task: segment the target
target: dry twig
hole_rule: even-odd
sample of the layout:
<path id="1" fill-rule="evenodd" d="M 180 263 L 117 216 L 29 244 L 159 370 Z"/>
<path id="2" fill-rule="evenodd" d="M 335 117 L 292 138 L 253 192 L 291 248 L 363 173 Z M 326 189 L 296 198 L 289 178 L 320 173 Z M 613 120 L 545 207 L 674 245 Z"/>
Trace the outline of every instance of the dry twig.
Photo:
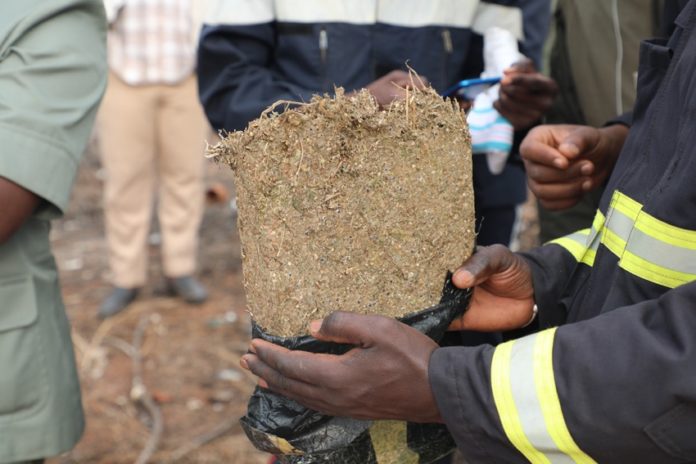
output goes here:
<path id="1" fill-rule="evenodd" d="M 173 452 L 170 457 L 170 462 L 175 462 L 180 460 L 197 449 L 219 438 L 237 428 L 240 427 L 239 420 L 235 418 L 233 419 L 229 419 L 216 426 L 215 428 L 196 437 L 186 444 L 180 447 Z"/>

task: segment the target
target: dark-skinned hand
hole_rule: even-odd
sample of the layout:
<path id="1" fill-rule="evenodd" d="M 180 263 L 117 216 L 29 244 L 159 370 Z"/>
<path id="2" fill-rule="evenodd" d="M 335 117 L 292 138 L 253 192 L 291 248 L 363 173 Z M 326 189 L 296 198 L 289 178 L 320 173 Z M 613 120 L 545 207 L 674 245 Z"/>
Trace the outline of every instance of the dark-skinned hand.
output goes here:
<path id="1" fill-rule="evenodd" d="M 462 317 L 450 324 L 449 330 L 475 330 L 484 332 L 505 331 L 520 328 L 529 322 L 533 314 L 534 298 L 531 270 L 525 260 L 502 245 L 494 245 L 487 247 L 480 247 L 454 274 L 452 278 L 454 285 L 460 288 L 473 288 L 473 293 L 469 308 Z"/>
<path id="2" fill-rule="evenodd" d="M 577 204 L 586 193 L 604 184 L 613 169 L 628 132 L 628 127 L 619 124 L 601 128 L 573 125 L 546 125 L 537 127 L 530 131 L 522 143 L 520 151 L 525 164 L 529 186 L 543 207 L 550 210 L 563 210 Z"/>
<path id="3" fill-rule="evenodd" d="M 428 80 L 424 77 L 413 74 L 400 70 L 394 70 L 364 87 L 373 95 L 380 107 L 385 108 L 394 101 L 405 99 L 407 90 L 412 88 L 422 89 L 428 86 Z"/>
<path id="4" fill-rule="evenodd" d="M 356 345 L 353 349 L 342 355 L 317 354 L 300 351 L 292 351 L 259 339 L 252 340 L 249 353 L 242 357 L 240 365 L 260 377 L 259 385 L 292 399 L 309 408 L 331 416 L 344 416 L 360 419 L 389 419 L 433 423 L 442 421 L 428 380 L 428 366 L 431 354 L 438 346 L 434 341 L 416 330 L 391 318 L 342 312 L 334 312 L 321 321 L 314 321 L 310 326 L 310 334 L 319 340 Z"/>
<path id="5" fill-rule="evenodd" d="M 522 130 L 533 126 L 551 107 L 558 91 L 558 86 L 554 80 L 537 72 L 531 60 L 525 59 L 505 70 L 500 85 L 499 98 L 494 104 L 495 109 L 510 122 L 516 130 Z"/>

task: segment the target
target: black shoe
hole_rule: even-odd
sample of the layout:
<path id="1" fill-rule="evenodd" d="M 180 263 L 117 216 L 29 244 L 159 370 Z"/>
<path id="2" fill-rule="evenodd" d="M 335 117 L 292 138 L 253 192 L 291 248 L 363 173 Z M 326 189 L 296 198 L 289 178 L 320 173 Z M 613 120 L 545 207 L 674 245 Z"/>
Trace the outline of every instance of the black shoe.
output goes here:
<path id="1" fill-rule="evenodd" d="M 98 316 L 103 319 L 110 317 L 122 311 L 136 299 L 139 289 L 137 288 L 130 289 L 118 287 L 114 287 L 111 293 L 106 297 L 98 311 Z"/>
<path id="2" fill-rule="evenodd" d="M 201 283 L 191 276 L 183 276 L 185 277 L 171 278 L 167 278 L 167 285 L 171 294 L 178 296 L 184 299 L 186 302 L 194 304 L 200 304 L 207 300 L 208 297 L 208 293 Z"/>

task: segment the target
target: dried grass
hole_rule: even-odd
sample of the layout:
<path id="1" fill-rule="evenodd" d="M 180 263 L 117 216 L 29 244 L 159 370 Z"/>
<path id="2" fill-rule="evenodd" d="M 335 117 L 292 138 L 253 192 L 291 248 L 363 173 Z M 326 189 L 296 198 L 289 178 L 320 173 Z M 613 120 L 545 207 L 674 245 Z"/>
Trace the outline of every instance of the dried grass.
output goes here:
<path id="1" fill-rule="evenodd" d="M 245 283 L 249 309 L 255 321 L 268 332 L 282 337 L 306 334 L 308 322 L 337 310 L 400 316 L 437 304 L 446 270 L 453 270 L 470 254 L 475 240 L 470 138 L 463 113 L 450 101 L 445 101 L 430 89 L 409 92 L 406 99 L 381 112 L 367 91 L 348 97 L 339 88 L 335 98 L 319 97 L 279 114 L 270 109 L 244 131 L 231 133 L 209 150 L 210 156 L 234 169 L 237 190 Z"/>

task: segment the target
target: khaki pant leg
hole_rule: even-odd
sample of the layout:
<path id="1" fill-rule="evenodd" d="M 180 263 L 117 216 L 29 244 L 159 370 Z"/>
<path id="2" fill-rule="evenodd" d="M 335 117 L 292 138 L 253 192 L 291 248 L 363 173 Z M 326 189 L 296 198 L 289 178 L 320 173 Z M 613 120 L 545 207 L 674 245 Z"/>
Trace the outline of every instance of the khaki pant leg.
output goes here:
<path id="1" fill-rule="evenodd" d="M 158 125 L 159 143 L 158 168 L 160 177 L 158 214 L 162 235 L 162 251 L 164 272 L 167 277 L 179 277 L 194 274 L 196 267 L 198 240 L 198 233 L 204 206 L 204 159 L 205 142 L 208 126 L 198 99 L 196 79 L 192 77 L 179 85 L 166 87 L 164 91 L 165 97 L 159 110 Z"/>
<path id="2" fill-rule="evenodd" d="M 98 117 L 98 131 L 103 165 L 106 174 L 104 192 L 104 210 L 110 263 L 114 285 L 127 288 L 139 287 L 145 285 L 147 273 L 147 238 L 151 222 L 155 175 L 154 164 L 156 148 L 155 111 L 158 90 L 156 86 L 129 87 L 111 73 L 106 93 Z"/>

